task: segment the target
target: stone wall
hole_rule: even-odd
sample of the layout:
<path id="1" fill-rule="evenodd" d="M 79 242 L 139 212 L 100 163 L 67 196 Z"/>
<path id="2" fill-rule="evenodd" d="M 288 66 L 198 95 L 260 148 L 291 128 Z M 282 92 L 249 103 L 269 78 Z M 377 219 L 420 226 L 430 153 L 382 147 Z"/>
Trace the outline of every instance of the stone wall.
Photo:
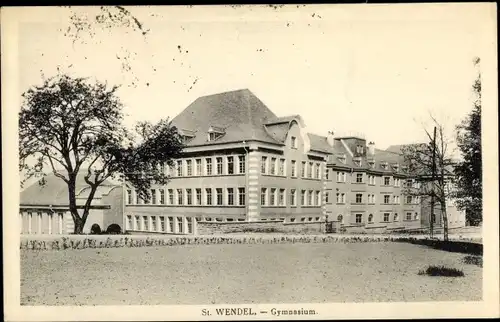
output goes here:
<path id="1" fill-rule="evenodd" d="M 252 222 L 198 222 L 197 229 L 197 235 L 208 235 L 236 233 L 290 233 L 299 234 L 304 233 L 313 234 L 324 233 L 325 226 L 325 222 L 285 223 L 282 221 L 256 221 Z"/>

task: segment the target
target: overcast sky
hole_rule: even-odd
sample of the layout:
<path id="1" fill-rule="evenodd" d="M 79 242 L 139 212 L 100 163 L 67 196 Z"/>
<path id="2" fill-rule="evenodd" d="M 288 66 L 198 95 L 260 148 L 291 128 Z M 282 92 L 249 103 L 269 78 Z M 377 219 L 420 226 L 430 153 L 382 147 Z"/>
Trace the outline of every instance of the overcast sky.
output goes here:
<path id="1" fill-rule="evenodd" d="M 470 111 L 472 104 L 471 86 L 476 75 L 472 59 L 482 53 L 481 11 L 467 5 L 439 6 L 382 5 L 378 6 L 292 6 L 278 8 L 261 6 L 247 7 L 178 7 L 128 8 L 150 31 L 145 37 L 124 27 L 102 31 L 96 26 L 96 36 L 80 38 L 87 43 L 74 43 L 59 30 L 68 28 L 69 11 L 65 9 L 35 8 L 24 12 L 23 20 L 33 22 L 19 24 L 20 92 L 42 81 L 42 72 L 46 77 L 54 75 L 57 69 L 74 75 L 91 77 L 114 84 L 123 84 L 119 94 L 126 107 L 127 123 L 175 116 L 199 96 L 245 88 L 251 89 L 277 116 L 301 114 L 310 132 L 323 135 L 332 130 L 339 134 L 361 132 L 381 149 L 393 144 L 427 141 L 420 122 L 426 120 L 430 110 L 451 129 Z M 120 62 L 129 53 L 132 71 L 124 72 Z M 96 8 L 86 8 L 90 16 L 97 13 Z"/>

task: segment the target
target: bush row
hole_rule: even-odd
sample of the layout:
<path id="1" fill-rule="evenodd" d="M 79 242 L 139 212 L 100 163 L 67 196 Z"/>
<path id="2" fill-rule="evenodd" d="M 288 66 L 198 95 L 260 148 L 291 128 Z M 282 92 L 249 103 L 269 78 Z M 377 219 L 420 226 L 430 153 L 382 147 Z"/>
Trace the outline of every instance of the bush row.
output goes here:
<path id="1" fill-rule="evenodd" d="M 57 239 L 47 240 L 27 239 L 21 241 L 20 248 L 27 250 L 55 250 L 99 248 L 141 247 L 160 246 L 199 245 L 230 244 L 273 244 L 318 243 L 348 243 L 371 242 L 406 242 L 423 245 L 431 246 L 435 248 L 446 250 L 453 248 L 450 244 L 457 244 L 460 246 L 453 251 L 461 251 L 472 254 L 482 254 L 482 245 L 463 242 L 448 242 L 446 243 L 434 240 L 419 239 L 412 237 L 370 236 L 359 236 L 309 235 L 295 236 L 285 235 L 283 236 L 191 236 L 161 237 L 119 236 L 107 237 L 106 239 L 91 236 L 83 238 L 62 237 Z"/>

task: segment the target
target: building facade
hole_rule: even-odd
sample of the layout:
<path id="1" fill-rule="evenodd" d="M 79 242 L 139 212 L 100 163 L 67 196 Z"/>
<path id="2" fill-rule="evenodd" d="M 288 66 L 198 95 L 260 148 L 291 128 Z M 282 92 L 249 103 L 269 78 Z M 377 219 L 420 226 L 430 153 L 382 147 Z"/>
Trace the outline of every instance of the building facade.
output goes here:
<path id="1" fill-rule="evenodd" d="M 182 157 L 174 161 L 174 167 L 163 166 L 162 170 L 170 178 L 166 185 L 152 185 L 150 198 L 144 201 L 130 184 L 119 186 L 108 184 L 101 187 L 84 232 L 89 231 L 92 224 L 97 223 L 104 228 L 111 223 L 117 223 L 126 231 L 133 233 L 152 233 L 192 234 L 196 232 L 198 223 L 217 223 L 272 221 L 295 223 L 333 222 L 340 231 L 389 232 L 400 230 L 414 230 L 428 227 L 431 220 L 429 202 L 423 197 L 404 194 L 409 189 L 419 189 L 419 181 L 408 177 L 401 152 L 401 146 L 392 146 L 385 150 L 376 149 L 375 144 L 358 135 L 337 137 L 331 131 L 326 137 L 310 133 L 300 115 L 278 117 L 251 92 L 245 89 L 200 97 L 172 120 L 185 144 Z M 59 186 L 56 202 L 49 191 L 29 187 L 22 198 L 21 210 L 22 232 L 53 232 L 64 233 L 72 231 L 72 220 L 66 205 L 67 193 Z M 447 208 L 450 227 L 465 226 L 465 215 L 457 210 L 450 201 Z M 436 204 L 435 229 L 442 227 L 439 208 Z M 83 182 L 77 198 L 84 201 L 86 188 Z M 34 195 L 45 195 L 48 200 L 38 200 Z"/>

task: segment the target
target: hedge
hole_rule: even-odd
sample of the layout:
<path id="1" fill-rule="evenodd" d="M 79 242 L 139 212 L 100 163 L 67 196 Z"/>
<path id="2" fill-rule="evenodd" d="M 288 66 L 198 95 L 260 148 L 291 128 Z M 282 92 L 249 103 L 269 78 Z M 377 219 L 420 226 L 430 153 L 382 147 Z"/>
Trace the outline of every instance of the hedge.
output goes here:
<path id="1" fill-rule="evenodd" d="M 434 240 L 410 237 L 380 236 L 302 235 L 294 236 L 288 235 L 278 236 L 274 235 L 250 236 L 178 236 L 174 237 L 126 236 L 121 235 L 104 238 L 97 236 L 80 236 L 62 237 L 54 239 L 44 239 L 28 238 L 21 241 L 20 248 L 24 250 L 62 250 L 71 249 L 104 248 L 139 247 L 162 246 L 199 245 L 230 244 L 292 244 L 315 243 L 348 243 L 371 242 L 405 242 L 415 244 L 430 246 L 434 248 L 450 251 L 455 251 L 478 255 L 482 253 L 482 245 L 480 244 L 465 242 L 445 242 Z"/>

